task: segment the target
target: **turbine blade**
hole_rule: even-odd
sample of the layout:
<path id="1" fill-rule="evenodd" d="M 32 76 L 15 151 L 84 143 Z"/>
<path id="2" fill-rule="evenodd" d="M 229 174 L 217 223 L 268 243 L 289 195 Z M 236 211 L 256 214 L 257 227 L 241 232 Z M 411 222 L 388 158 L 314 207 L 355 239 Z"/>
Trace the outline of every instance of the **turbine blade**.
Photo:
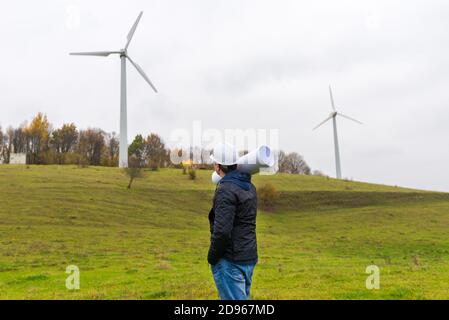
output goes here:
<path id="1" fill-rule="evenodd" d="M 145 80 L 152 88 L 156 93 L 158 92 L 154 85 L 153 85 L 151 81 L 139 65 L 132 60 L 128 55 L 127 57 L 128 59 L 131 63 L 137 70 Z"/>
<path id="2" fill-rule="evenodd" d="M 125 47 L 125 51 L 127 49 L 132 39 L 138 24 L 143 14 L 143 11 L 141 11 L 132 27 L 129 32 L 127 36 L 127 42 Z"/>
<path id="3" fill-rule="evenodd" d="M 331 87 L 329 84 L 329 88 L 331 103 L 332 107 L 335 112 L 336 110 L 336 108 L 335 108 L 333 96 Z"/>
<path id="4" fill-rule="evenodd" d="M 323 121 L 315 127 L 312 129 L 314 130 L 321 126 L 333 117 L 333 114 L 332 114 Z"/>
<path id="5" fill-rule="evenodd" d="M 78 55 L 95 56 L 103 56 L 105 57 L 111 55 L 109 54 L 118 53 L 120 52 L 110 51 L 100 51 L 98 52 L 73 52 L 69 54 L 72 55 Z"/>
<path id="6" fill-rule="evenodd" d="M 345 115 L 339 112 L 337 114 L 343 117 L 358 123 L 360 124 L 364 124 L 363 123 L 355 119 Z"/>

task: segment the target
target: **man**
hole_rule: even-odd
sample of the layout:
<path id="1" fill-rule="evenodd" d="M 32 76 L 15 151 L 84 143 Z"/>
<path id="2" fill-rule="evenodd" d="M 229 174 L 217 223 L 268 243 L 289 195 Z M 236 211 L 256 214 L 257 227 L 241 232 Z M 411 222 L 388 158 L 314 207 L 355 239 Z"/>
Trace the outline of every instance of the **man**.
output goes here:
<path id="1" fill-rule="evenodd" d="M 211 158 L 213 160 L 216 173 L 222 177 L 216 189 L 212 208 L 209 214 L 211 237 L 211 242 L 208 254 L 208 261 L 211 265 L 212 272 L 219 295 L 222 300 L 249 300 L 253 271 L 258 259 L 257 251 L 256 230 L 257 197 L 255 188 L 251 181 L 251 175 L 237 171 L 237 154 L 232 146 L 228 144 L 220 144 L 214 148 Z"/>

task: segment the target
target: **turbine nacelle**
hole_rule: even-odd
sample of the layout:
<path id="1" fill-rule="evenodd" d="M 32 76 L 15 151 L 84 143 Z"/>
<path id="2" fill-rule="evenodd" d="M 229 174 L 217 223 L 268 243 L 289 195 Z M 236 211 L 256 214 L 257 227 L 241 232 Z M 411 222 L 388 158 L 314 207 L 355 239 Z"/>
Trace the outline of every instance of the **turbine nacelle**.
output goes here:
<path id="1" fill-rule="evenodd" d="M 352 121 L 362 124 L 362 122 L 343 114 L 337 111 L 335 107 L 333 96 L 331 87 L 329 85 L 329 89 L 331 104 L 332 110 L 333 110 L 325 120 L 320 123 L 315 127 L 312 129 L 314 130 L 316 129 L 331 119 L 337 117 L 337 115 L 345 118 Z"/>

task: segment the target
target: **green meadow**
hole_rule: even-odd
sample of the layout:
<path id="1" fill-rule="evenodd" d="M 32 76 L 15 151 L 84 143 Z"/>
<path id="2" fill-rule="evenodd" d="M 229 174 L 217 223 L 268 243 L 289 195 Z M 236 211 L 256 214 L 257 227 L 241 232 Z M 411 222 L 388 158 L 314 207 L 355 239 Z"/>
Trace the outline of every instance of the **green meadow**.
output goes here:
<path id="1" fill-rule="evenodd" d="M 209 171 L 197 171 L 197 180 L 191 180 L 178 169 L 166 169 L 146 172 L 144 178 L 135 180 L 132 189 L 127 189 L 127 177 L 119 168 L 63 166 L 25 166 L 1 165 L 0 171 L 0 299 L 216 299 L 217 295 L 206 258 L 209 242 L 209 227 L 207 217 L 214 191 Z M 270 181 L 281 195 L 271 210 L 258 210 L 257 229 L 259 249 L 259 262 L 255 269 L 252 292 L 252 299 L 449 299 L 449 194 L 423 191 L 310 176 L 279 174 L 272 176 L 253 176 L 256 187 Z M 80 271 L 80 290 L 68 290 L 65 285 L 67 265 L 77 265 Z M 368 290 L 364 284 L 368 275 L 365 271 L 370 264 L 380 267 L 380 289 Z"/>

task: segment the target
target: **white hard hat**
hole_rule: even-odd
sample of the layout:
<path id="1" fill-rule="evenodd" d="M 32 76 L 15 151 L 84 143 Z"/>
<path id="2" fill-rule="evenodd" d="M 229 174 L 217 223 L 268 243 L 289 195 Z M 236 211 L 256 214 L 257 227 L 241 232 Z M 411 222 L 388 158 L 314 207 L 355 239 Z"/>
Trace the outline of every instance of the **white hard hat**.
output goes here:
<path id="1" fill-rule="evenodd" d="M 233 165 L 237 163 L 238 155 L 233 146 L 227 143 L 220 143 L 215 146 L 211 155 L 210 154 L 210 159 L 214 162 L 218 164 L 225 165 Z"/>

